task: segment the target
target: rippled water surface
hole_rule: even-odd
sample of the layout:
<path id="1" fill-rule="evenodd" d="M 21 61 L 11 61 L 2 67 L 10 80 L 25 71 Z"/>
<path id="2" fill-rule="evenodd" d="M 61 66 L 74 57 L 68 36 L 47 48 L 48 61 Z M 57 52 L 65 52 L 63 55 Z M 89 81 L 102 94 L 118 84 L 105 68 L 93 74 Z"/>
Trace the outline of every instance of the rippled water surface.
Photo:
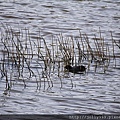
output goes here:
<path id="1" fill-rule="evenodd" d="M 26 81 L 26 86 L 24 89 L 24 83 L 19 80 L 16 80 L 8 94 L 6 96 L 5 86 L 5 82 L 2 78 L 0 81 L 0 113 L 4 114 L 27 113 L 43 113 L 48 114 L 61 113 L 78 113 L 85 114 L 83 113 L 102 114 L 108 114 L 112 113 L 116 114 L 120 114 L 120 63 L 119 58 L 116 62 L 117 66 L 111 65 L 106 73 L 95 73 L 91 69 L 88 73 L 84 75 L 76 74 L 77 75 L 70 74 L 71 79 L 67 77 L 63 79 L 63 85 L 61 89 L 60 81 L 57 77 L 53 79 L 54 86 L 50 89 L 46 90 L 38 90 L 36 86 L 36 80 L 30 80 Z M 20 29 L 29 28 L 30 32 L 34 34 L 40 29 L 42 36 L 48 36 L 52 34 L 56 35 L 57 34 L 62 33 L 67 36 L 78 36 L 79 32 L 78 29 L 80 29 L 82 33 L 86 33 L 90 36 L 99 31 L 99 27 L 101 29 L 102 33 L 106 38 L 110 38 L 110 33 L 107 31 L 112 31 L 115 39 L 119 40 L 120 36 L 120 1 L 118 0 L 82 0 L 22 0 L 0 0 L 0 19 L 1 23 L 6 24 L 11 27 L 15 29 Z M 118 51 L 118 55 L 120 55 L 120 49 L 116 48 L 116 51 Z M 71 84 L 72 79 L 73 88 Z"/>

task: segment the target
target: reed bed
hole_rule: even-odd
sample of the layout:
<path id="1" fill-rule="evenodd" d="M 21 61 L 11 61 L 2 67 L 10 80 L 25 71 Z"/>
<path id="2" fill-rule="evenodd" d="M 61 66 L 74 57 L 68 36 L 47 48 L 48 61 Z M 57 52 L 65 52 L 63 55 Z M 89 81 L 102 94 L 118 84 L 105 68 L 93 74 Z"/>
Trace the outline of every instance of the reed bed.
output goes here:
<path id="1" fill-rule="evenodd" d="M 110 32 L 110 34 L 111 38 L 109 42 L 104 38 L 102 37 L 101 30 L 99 30 L 99 36 L 93 35 L 93 38 L 89 38 L 87 34 L 82 34 L 80 30 L 79 31 L 79 36 L 75 37 L 74 36 L 70 37 L 66 37 L 61 34 L 57 35 L 50 35 L 52 36 L 48 40 L 43 37 L 40 33 L 40 31 L 33 36 L 27 28 L 20 30 L 16 30 L 11 27 L 12 26 L 1 24 L 0 32 L 0 63 L 1 79 L 4 79 L 6 82 L 6 89 L 10 90 L 14 81 L 18 80 L 23 82 L 24 87 L 26 87 L 26 82 L 30 80 L 32 81 L 32 80 L 36 82 L 37 88 L 38 89 L 42 89 L 40 88 L 47 89 L 52 88 L 54 85 L 54 77 L 52 76 L 57 76 L 58 79 L 60 83 L 60 86 L 62 89 L 63 85 L 63 80 L 66 73 L 65 69 L 64 71 L 64 66 L 69 64 L 74 66 L 75 65 L 85 65 L 87 69 L 88 74 L 92 65 L 93 68 L 94 66 L 94 72 L 98 72 L 100 67 L 102 68 L 102 72 L 105 73 L 108 69 L 111 64 L 115 66 L 116 68 L 117 64 L 116 60 L 120 58 L 120 57 L 117 50 L 119 50 L 120 49 L 120 45 L 118 41 L 113 38 L 112 32 Z M 72 86 L 73 86 L 72 80 L 70 79 Z"/>

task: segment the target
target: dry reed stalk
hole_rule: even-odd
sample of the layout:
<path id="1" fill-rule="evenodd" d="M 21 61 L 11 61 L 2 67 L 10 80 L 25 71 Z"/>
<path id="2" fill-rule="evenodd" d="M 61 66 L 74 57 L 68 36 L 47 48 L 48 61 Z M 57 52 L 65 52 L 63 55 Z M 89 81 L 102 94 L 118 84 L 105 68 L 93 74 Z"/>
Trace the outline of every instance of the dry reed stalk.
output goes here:
<path id="1" fill-rule="evenodd" d="M 78 64 L 80 64 L 82 59 L 82 52 L 80 46 L 79 41 L 75 41 L 77 42 L 76 45 L 77 43 L 78 53 Z"/>
<path id="2" fill-rule="evenodd" d="M 58 61 L 58 77 L 60 77 L 60 61 Z"/>
<path id="3" fill-rule="evenodd" d="M 44 64 L 45 68 L 43 76 L 44 75 L 46 77 L 48 84 L 48 88 L 52 87 L 50 86 L 50 82 L 53 88 L 53 83 L 50 77 L 50 72 L 51 68 L 50 70 L 50 64 L 51 64 L 53 60 L 52 60 L 50 51 L 47 46 L 46 42 L 44 38 L 42 38 L 45 46 L 46 55 L 44 60 Z M 48 65 L 49 67 L 49 72 L 48 69 Z M 45 90 L 45 86 L 44 84 L 44 88 Z M 43 80 L 45 81 L 45 79 Z M 44 82 L 44 83 L 45 83 L 46 82 Z"/>
<path id="4" fill-rule="evenodd" d="M 119 46 L 120 42 L 117 44 L 117 42 L 113 39 L 116 46 L 120 49 L 120 44 Z"/>
<path id="5" fill-rule="evenodd" d="M 41 72 L 42 74 L 41 74 L 41 79 L 40 80 L 41 80 L 40 82 L 40 86 L 42 86 L 42 78 L 43 78 L 43 85 L 44 85 L 43 88 L 45 90 L 45 82 L 47 82 L 45 81 L 45 71 L 43 69 L 42 72 Z M 40 88 L 42 88 L 40 87 Z"/>
<path id="6" fill-rule="evenodd" d="M 55 47 L 54 42 L 54 38 L 52 34 L 52 46 L 51 44 L 52 48 L 52 54 L 51 52 L 52 56 L 53 61 L 52 59 L 52 64 L 53 68 L 52 66 L 54 72 L 55 64 L 55 50 L 54 45 Z"/>
<path id="7" fill-rule="evenodd" d="M 37 39 L 37 45 L 38 45 L 37 47 L 34 41 L 34 45 L 36 46 L 37 50 L 37 56 L 39 60 L 40 48 L 39 37 Z"/>
<path id="8" fill-rule="evenodd" d="M 67 62 L 69 59 L 69 45 L 68 47 L 67 42 L 65 38 L 64 40 L 62 36 L 62 41 L 61 42 L 63 43 L 60 44 L 63 50 L 64 55 L 63 56 L 64 60 Z"/>
<path id="9" fill-rule="evenodd" d="M 30 77 L 31 76 L 33 75 L 34 76 L 35 75 L 31 68 L 30 67 L 29 63 L 28 63 L 27 59 L 23 54 L 21 51 L 21 49 L 20 51 L 14 40 L 11 41 L 14 43 L 14 44 L 16 48 L 17 54 L 20 54 L 23 58 L 25 62 L 30 73 Z M 32 75 L 31 74 L 32 72 Z"/>
<path id="10" fill-rule="evenodd" d="M 100 40 L 100 53 L 102 59 L 104 56 L 104 41 L 102 37 L 100 28 L 99 26 L 99 30 Z"/>
<path id="11" fill-rule="evenodd" d="M 38 33 L 39 43 L 38 41 L 39 44 L 40 49 L 42 47 L 41 44 L 41 33 L 39 28 L 39 35 Z"/>
<path id="12" fill-rule="evenodd" d="M 10 89 L 12 87 L 12 83 L 13 75 L 13 68 L 12 71 L 10 73 Z"/>
<path id="13" fill-rule="evenodd" d="M 107 46 L 105 46 L 105 42 L 103 37 L 103 47 L 102 51 L 103 53 L 102 60 L 104 67 L 104 74 L 108 68 L 109 64 L 109 61 L 107 53 L 108 54 Z"/>
<path id="14" fill-rule="evenodd" d="M 50 52 L 47 46 L 46 42 L 44 38 L 42 38 L 43 41 L 45 46 L 46 52 L 50 60 L 51 63 L 52 61 L 52 60 Z"/>
<path id="15" fill-rule="evenodd" d="M 83 59 L 83 62 L 85 58 L 86 60 L 86 57 L 85 52 L 84 54 L 81 48 L 79 40 L 76 40 L 76 43 L 78 51 L 78 64 L 81 64 Z"/>
<path id="16" fill-rule="evenodd" d="M 22 61 L 21 62 L 21 74 L 23 77 L 23 71 L 25 64 L 25 60 L 23 56 L 21 56 Z M 24 49 L 22 54 L 24 55 Z"/>
<path id="17" fill-rule="evenodd" d="M 72 44 L 70 54 L 71 52 L 71 58 L 70 56 L 72 63 L 71 63 L 73 66 L 74 62 L 74 55 L 75 51 L 73 50 L 75 49 L 74 40 L 72 36 L 71 39 Z M 69 43 L 68 44 L 69 46 Z"/>
<path id="18" fill-rule="evenodd" d="M 100 56 L 100 50 L 96 36 L 95 34 L 95 37 L 94 42 L 96 49 L 95 51 L 97 51 L 97 54 L 94 55 Z"/>
<path id="19" fill-rule="evenodd" d="M 15 53 L 16 52 L 14 56 L 12 57 L 18 69 L 19 74 L 20 72 L 20 66 L 21 64 L 20 61 L 21 63 L 20 56 L 21 58 L 20 53 L 19 55 L 17 48 L 16 50 Z M 12 42 L 12 46 L 13 47 L 14 47 L 13 42 L 13 38 L 16 37 L 17 39 L 17 44 L 16 42 L 18 49 L 20 49 L 19 42 L 20 44 L 19 39 L 17 34 L 12 34 L 12 39 L 10 41 Z M 9 53 L 13 53 L 13 51 L 9 51 L 11 52 Z M 12 28 L 11 31 L 13 32 Z M 12 49 L 13 49 L 13 48 L 10 48 Z M 15 48 L 16 48 L 16 47 L 15 46 Z M 13 55 L 14 54 L 12 54 L 12 55 Z"/>
<path id="20" fill-rule="evenodd" d="M 83 54 L 84 52 L 84 44 L 82 35 L 80 31 L 79 29 L 79 31 L 80 38 L 82 45 L 83 50 L 82 48 Z"/>
<path id="21" fill-rule="evenodd" d="M 61 72 L 64 68 L 64 65 L 69 64 L 75 65 L 80 64 L 84 61 L 84 59 L 88 58 L 88 67 L 91 64 L 89 60 L 90 58 L 92 63 L 93 60 L 95 64 L 95 73 L 97 70 L 98 65 L 102 65 L 98 63 L 102 63 L 103 67 L 105 73 L 109 66 L 111 57 L 110 54 L 110 49 L 107 43 L 106 47 L 105 45 L 105 41 L 102 37 L 100 29 L 99 28 L 100 39 L 95 36 L 94 40 L 94 44 L 91 45 L 91 43 L 86 34 L 82 35 L 79 29 L 79 39 L 75 39 L 74 37 L 66 37 L 65 39 L 61 33 L 58 38 L 58 35 L 56 40 L 52 35 L 52 43 L 50 47 L 47 44 L 46 39 L 44 39 L 40 34 L 40 30 L 39 32 L 39 36 L 37 37 L 37 41 L 31 41 L 30 33 L 28 29 L 25 28 L 25 39 L 24 43 L 22 40 L 24 37 L 23 33 L 24 31 L 23 30 L 21 35 L 20 32 L 22 31 L 15 32 L 12 28 L 7 26 L 8 27 L 3 26 L 6 31 L 5 36 L 2 32 L 1 35 L 1 42 L 6 50 L 3 51 L 3 55 L 1 61 L 2 61 L 0 69 L 2 73 L 1 72 L 1 76 L 4 76 L 7 84 L 6 85 L 7 88 L 11 87 L 11 82 L 9 85 L 9 81 L 14 77 L 12 73 L 13 71 L 9 73 L 6 70 L 6 64 L 11 62 L 12 59 L 12 68 L 14 63 L 17 68 L 18 72 L 18 80 L 21 75 L 25 86 L 24 71 L 26 69 L 26 65 L 29 71 L 30 75 L 29 77 L 33 77 L 36 81 L 37 85 L 37 89 L 42 87 L 44 83 L 44 90 L 46 87 L 46 81 L 48 85 L 47 89 L 53 87 L 53 82 L 51 78 L 51 73 L 57 71 L 58 73 L 58 78 L 60 78 L 61 88 L 63 87 Z M 119 47 L 119 46 L 113 38 L 112 34 L 111 32 L 112 44 L 112 52 L 113 58 L 115 61 L 115 67 L 116 65 L 115 46 Z M 42 74 L 40 73 L 39 68 L 33 69 L 32 69 L 31 65 L 32 65 L 35 60 L 37 62 L 34 64 L 40 65 L 42 68 Z M 46 68 L 44 70 L 40 62 L 44 62 L 43 66 Z M 42 76 L 43 74 L 44 82 L 42 85 L 42 79 L 41 74 Z M 34 50 L 38 50 L 36 54 L 33 53 Z M 73 82 L 71 78 L 71 84 L 73 88 Z M 92 45 L 96 46 L 93 49 Z M 37 58 L 33 57 L 37 55 Z M 45 53 L 42 52 L 43 49 Z M 5 62 L 6 58 L 8 58 L 7 61 L 6 60 Z M 62 57 L 63 61 L 61 62 Z M 37 71 L 37 74 L 34 72 Z M 42 47 L 42 43 L 43 41 L 43 45 Z M 56 67 L 57 65 L 57 69 L 56 71 Z"/>
<path id="22" fill-rule="evenodd" d="M 99 63 L 103 62 L 104 58 L 104 45 L 103 47 L 104 43 L 103 45 L 103 40 L 101 37 L 98 43 L 98 40 L 95 35 L 95 39 L 93 40 L 95 40 L 95 44 L 97 51 L 97 53 L 95 55 L 98 57 L 97 62 Z M 100 41 L 101 39 L 102 41 L 102 42 Z"/>
<path id="23" fill-rule="evenodd" d="M 96 71 L 98 66 L 98 62 L 96 56 L 95 56 L 91 47 L 89 43 L 90 43 L 87 35 L 85 33 L 84 39 L 85 39 L 88 46 L 88 49 L 91 56 L 91 63 L 94 59 L 95 65 L 95 73 Z"/>
<path id="24" fill-rule="evenodd" d="M 108 70 L 108 66 L 110 65 L 110 50 L 108 44 L 106 46 L 107 48 L 106 49 L 108 58 L 107 61 L 107 68 Z"/>
<path id="25" fill-rule="evenodd" d="M 58 57 L 60 48 L 60 41 L 58 36 L 57 35 L 56 44 L 56 48 L 57 46 L 56 51 L 56 57 Z"/>
<path id="26" fill-rule="evenodd" d="M 1 59 L 2 63 L 1 64 L 1 76 L 2 74 L 1 78 L 3 78 L 5 75 L 5 53 L 3 53 L 3 59 Z"/>
<path id="27" fill-rule="evenodd" d="M 63 85 L 62 80 L 60 75 L 59 80 L 60 78 L 60 86 L 61 84 L 60 89 L 62 89 Z"/>
<path id="28" fill-rule="evenodd" d="M 38 69 L 36 69 L 37 71 L 39 81 L 37 84 L 37 89 L 39 87 L 39 91 L 41 88 L 41 79 L 40 74 Z M 39 85 L 38 84 L 39 82 Z"/>
<path id="29" fill-rule="evenodd" d="M 8 81 L 9 77 L 8 79 L 8 74 L 7 70 L 5 70 L 5 74 L 6 86 L 6 90 L 10 90 L 9 79 Z"/>
<path id="30" fill-rule="evenodd" d="M 47 89 L 51 88 L 50 83 L 51 82 L 53 88 L 53 83 L 50 77 L 47 72 L 47 70 L 45 71 L 43 71 L 42 76 L 43 74 L 44 82 L 44 91 L 45 89 L 45 82 L 49 83 L 48 84 L 48 88 Z M 45 78 L 46 78 L 46 79 L 45 80 Z M 46 80 L 47 80 L 47 81 L 46 82 Z"/>
<path id="31" fill-rule="evenodd" d="M 29 28 L 28 31 L 28 37 L 30 46 L 29 44 L 29 46 L 31 51 L 30 50 L 30 54 L 32 55 L 30 58 L 29 56 L 30 62 L 33 58 L 33 50 L 32 43 L 31 42 Z"/>
<path id="32" fill-rule="evenodd" d="M 64 45 L 66 44 L 63 43 L 63 39 L 60 41 L 58 38 L 59 45 L 59 49 L 63 57 L 64 62 L 67 64 L 69 64 L 69 58 L 68 47 Z"/>
<path id="33" fill-rule="evenodd" d="M 64 49 L 65 52 L 63 53 L 65 53 L 66 61 L 68 61 L 68 59 L 70 63 L 71 59 L 71 53 L 72 49 L 71 42 L 70 43 L 69 38 L 65 38 L 64 43 L 63 41 Z M 68 45 L 68 43 L 69 43 L 69 44 Z"/>
<path id="34" fill-rule="evenodd" d="M 27 32 L 28 34 L 27 29 L 26 27 L 25 30 L 25 50 L 23 50 L 27 52 L 26 55 L 28 52 L 28 46 L 27 45 L 28 39 L 27 35 L 28 37 Z"/>
<path id="35" fill-rule="evenodd" d="M 89 43 L 89 40 L 86 34 L 84 36 L 85 42 L 86 40 L 88 50 L 91 56 L 91 62 L 94 60 L 96 60 L 95 55 L 94 57 L 93 51 Z"/>
<path id="36" fill-rule="evenodd" d="M 37 46 L 35 42 L 34 43 L 34 44 L 38 50 L 37 49 L 38 52 L 37 57 L 38 55 L 38 60 L 37 61 L 39 61 L 39 59 L 43 61 L 44 65 L 44 69 L 46 70 L 47 69 L 46 64 L 46 62 L 43 54 L 42 53 L 40 48 L 42 47 Z M 39 64 L 38 62 L 37 63 Z M 40 66 L 41 66 L 42 65 L 40 65 Z"/>
<path id="37" fill-rule="evenodd" d="M 80 51 L 82 54 L 81 54 L 81 60 L 82 60 L 82 56 L 86 60 L 87 59 L 88 60 L 88 69 L 90 68 L 90 65 L 92 61 L 90 59 L 91 58 L 91 54 L 89 49 L 90 49 L 85 37 L 84 37 L 84 35 L 82 36 L 82 33 L 80 37 L 82 37 L 82 38 L 80 38 L 83 41 L 78 44 L 82 43 L 82 47 L 79 48 L 80 49 Z M 84 50 L 81 49 L 82 48 L 84 47 Z M 86 49 L 86 52 L 85 52 Z M 84 39 L 83 38 L 84 38 Z M 83 52 L 84 51 L 84 52 Z"/>
<path id="38" fill-rule="evenodd" d="M 113 54 L 113 59 L 115 62 L 115 68 L 116 66 L 116 58 L 114 50 L 115 51 L 114 41 L 112 33 L 112 31 L 110 31 L 111 35 L 112 43 L 112 48 L 113 52 L 112 50 Z"/>
<path id="39" fill-rule="evenodd" d="M 25 34 L 26 36 L 25 45 L 26 57 L 27 63 L 30 67 L 30 63 L 29 50 L 29 44 L 28 46 L 29 40 L 29 33 L 27 28 L 25 28 Z M 24 55 L 23 54 L 23 56 L 24 56 Z"/>
<path id="40" fill-rule="evenodd" d="M 102 39 L 101 31 L 99 27 L 100 38 L 101 40 L 102 49 L 101 47 L 102 56 L 102 60 L 103 60 L 105 56 L 104 51 L 104 45 L 105 41 L 104 40 L 104 36 Z"/>
<path id="41" fill-rule="evenodd" d="M 105 40 L 103 37 L 103 41 L 102 46 L 103 44 L 102 51 L 103 53 L 102 58 L 103 63 L 107 58 L 107 57 L 105 53 L 106 53 Z"/>
<path id="42" fill-rule="evenodd" d="M 36 81 L 37 87 L 38 90 L 39 86 L 39 82 L 36 75 L 34 76 Z M 38 71 L 38 75 L 39 77 L 39 73 Z M 36 67 L 36 69 L 37 69 L 37 68 Z"/>

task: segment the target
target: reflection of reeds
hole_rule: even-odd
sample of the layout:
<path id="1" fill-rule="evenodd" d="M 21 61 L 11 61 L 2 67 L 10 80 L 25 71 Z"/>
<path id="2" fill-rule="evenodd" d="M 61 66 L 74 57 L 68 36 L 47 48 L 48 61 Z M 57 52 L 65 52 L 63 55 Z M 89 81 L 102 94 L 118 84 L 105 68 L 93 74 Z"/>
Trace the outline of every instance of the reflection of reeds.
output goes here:
<path id="1" fill-rule="evenodd" d="M 60 81 L 61 87 L 63 86 L 62 78 L 64 73 L 64 65 L 70 64 L 73 65 L 78 65 L 83 64 L 85 63 L 90 70 L 90 68 L 91 64 L 95 66 L 95 73 L 100 65 L 102 67 L 104 72 L 109 68 L 111 57 L 112 59 L 113 57 L 115 68 L 117 64 L 116 60 L 119 56 L 116 56 L 116 52 L 115 49 L 120 47 L 118 43 L 113 38 L 112 31 L 111 34 L 111 43 L 107 43 L 101 34 L 101 32 L 99 29 L 99 36 L 98 38 L 95 34 L 93 39 L 91 39 L 86 35 L 88 34 L 82 34 L 79 30 L 79 36 L 77 37 L 65 37 L 61 34 L 57 36 L 52 36 L 51 42 L 49 45 L 47 40 L 40 35 L 40 31 L 36 36 L 33 37 L 30 32 L 29 29 L 25 28 L 25 30 L 15 30 L 11 27 L 10 26 L 6 26 L 2 24 L 0 42 L 3 46 L 0 51 L 1 60 L 0 64 L 1 78 L 5 78 L 6 82 L 6 88 L 10 90 L 11 84 L 11 80 L 15 80 L 15 75 L 13 74 L 17 73 L 17 79 L 21 79 L 24 83 L 24 86 L 26 86 L 26 80 L 33 78 L 35 78 L 37 86 L 37 88 L 49 88 L 53 87 L 54 80 L 53 79 L 53 74 L 57 74 L 58 77 Z M 33 38 L 37 39 L 35 40 L 31 39 Z M 73 87 L 72 79 L 71 83 Z M 111 51 L 112 49 L 112 53 L 111 55 Z"/>

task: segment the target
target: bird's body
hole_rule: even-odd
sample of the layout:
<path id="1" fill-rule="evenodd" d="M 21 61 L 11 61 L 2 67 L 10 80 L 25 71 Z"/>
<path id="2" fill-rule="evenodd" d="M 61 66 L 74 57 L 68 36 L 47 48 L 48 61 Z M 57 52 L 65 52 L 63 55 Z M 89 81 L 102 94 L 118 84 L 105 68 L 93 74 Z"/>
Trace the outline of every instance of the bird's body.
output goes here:
<path id="1" fill-rule="evenodd" d="M 75 73 L 82 73 L 86 71 L 86 70 L 85 66 L 81 65 L 82 66 L 73 66 L 73 67 L 69 65 L 66 65 L 65 68 L 66 69 L 70 72 Z"/>

